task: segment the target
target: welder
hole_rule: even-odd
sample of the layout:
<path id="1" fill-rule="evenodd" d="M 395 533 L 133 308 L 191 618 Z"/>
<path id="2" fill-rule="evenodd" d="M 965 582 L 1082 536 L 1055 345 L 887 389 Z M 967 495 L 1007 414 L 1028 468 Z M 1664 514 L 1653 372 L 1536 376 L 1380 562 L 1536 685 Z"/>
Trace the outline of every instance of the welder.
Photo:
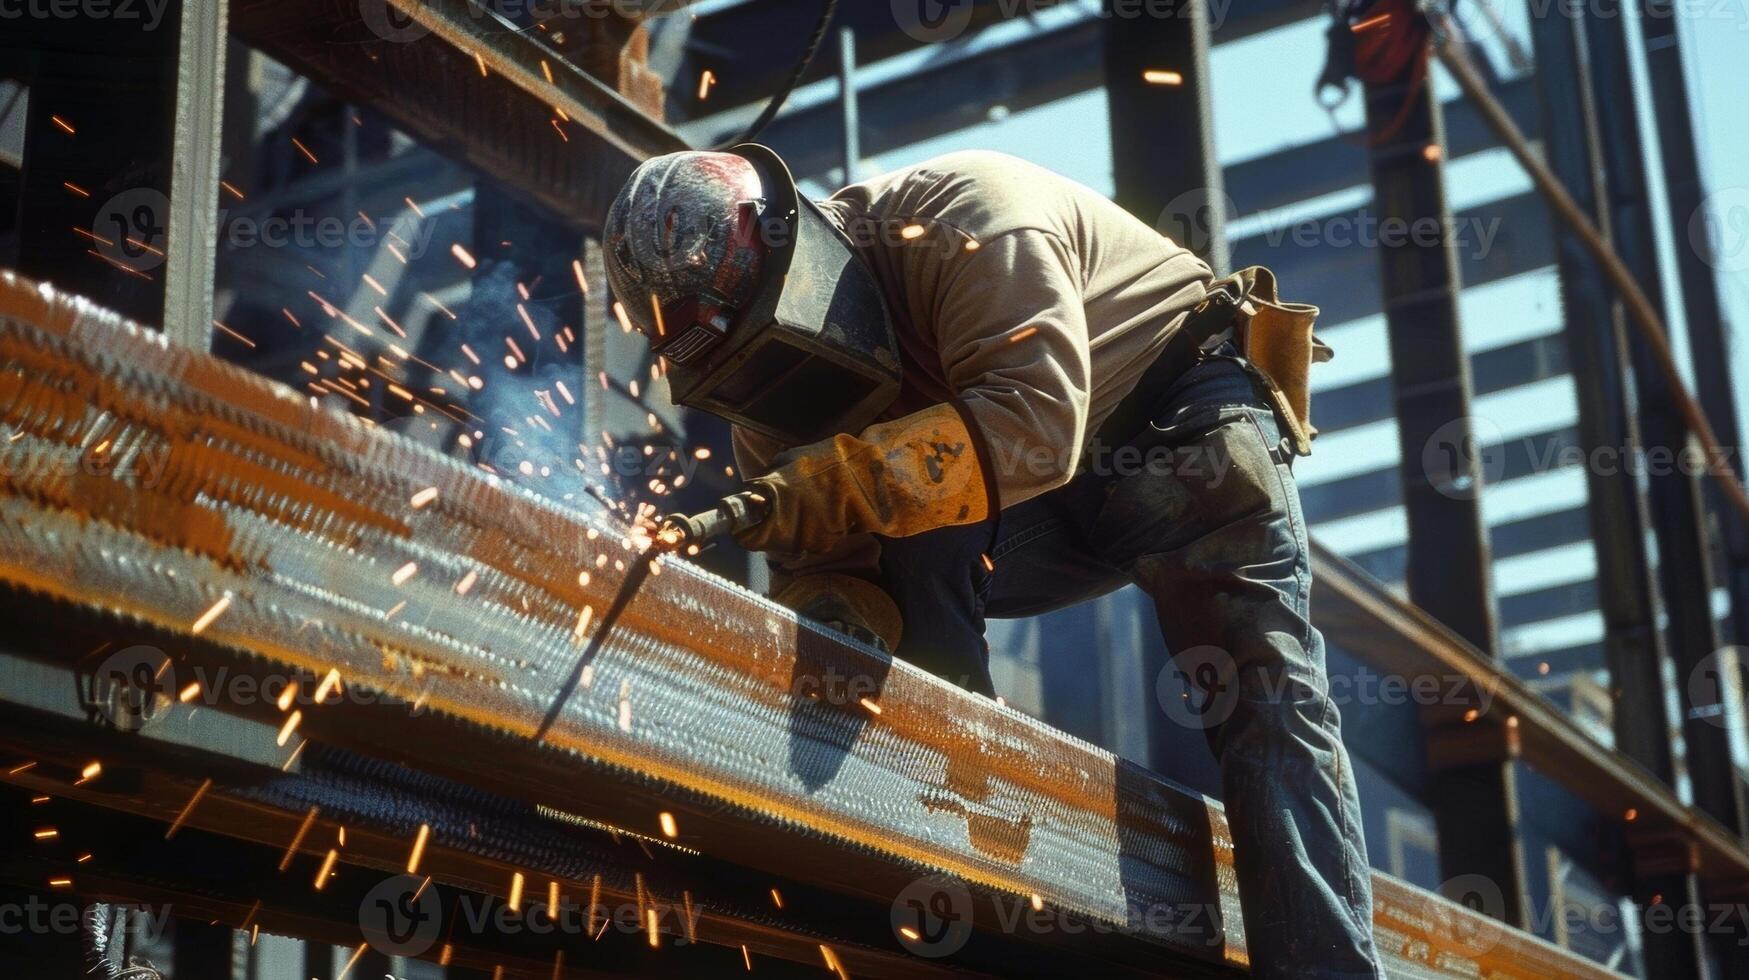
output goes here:
<path id="1" fill-rule="evenodd" d="M 771 561 L 773 599 L 983 695 L 993 696 L 984 618 L 1032 616 L 1134 583 L 1153 599 L 1166 644 L 1194 689 L 1196 713 L 1220 764 L 1252 968 L 1260 976 L 1379 977 L 1372 937 L 1370 879 L 1353 776 L 1327 685 L 1323 639 L 1310 622 L 1308 541 L 1290 464 L 1310 449 L 1308 368 L 1329 351 L 1311 335 L 1316 308 L 1280 302 L 1274 276 L 1259 267 L 1218 279 L 1202 260 L 1089 188 L 1021 160 L 990 152 L 955 153 L 847 187 L 819 202 L 804 199 L 778 155 L 749 143 L 727 152 L 682 152 L 648 160 L 635 171 L 611 207 L 603 236 L 608 278 L 623 312 L 662 357 L 676 401 L 728 418 L 745 487 L 710 520 Z M 669 528 L 669 534 L 707 534 L 695 522 Z"/>

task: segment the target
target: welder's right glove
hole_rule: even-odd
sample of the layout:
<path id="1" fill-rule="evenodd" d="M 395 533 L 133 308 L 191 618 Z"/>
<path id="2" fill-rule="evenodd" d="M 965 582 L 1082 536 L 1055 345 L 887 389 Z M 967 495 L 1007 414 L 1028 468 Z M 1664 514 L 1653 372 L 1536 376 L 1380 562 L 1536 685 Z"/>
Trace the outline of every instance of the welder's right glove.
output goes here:
<path id="1" fill-rule="evenodd" d="M 945 403 L 897 419 L 872 425 L 859 435 L 842 434 L 790 452 L 784 465 L 749 482 L 748 488 L 770 500 L 770 514 L 763 522 L 735 536 L 746 549 L 792 555 L 825 555 L 849 534 L 872 533 L 889 537 L 904 537 L 947 526 L 977 523 L 990 516 L 989 491 L 972 437 L 958 410 Z"/>
<path id="2" fill-rule="evenodd" d="M 892 598 L 879 586 L 863 578 L 839 573 L 815 573 L 797 576 L 780 584 L 770 598 L 806 617 L 859 640 L 879 647 L 889 653 L 897 648 L 903 629 L 902 617 Z"/>

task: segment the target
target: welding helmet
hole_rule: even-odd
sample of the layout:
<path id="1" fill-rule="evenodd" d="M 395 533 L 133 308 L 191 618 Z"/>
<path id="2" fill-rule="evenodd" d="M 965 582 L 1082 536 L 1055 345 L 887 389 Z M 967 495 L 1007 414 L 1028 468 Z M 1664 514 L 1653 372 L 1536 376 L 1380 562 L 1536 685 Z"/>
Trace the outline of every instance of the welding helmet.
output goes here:
<path id="1" fill-rule="evenodd" d="M 786 164 L 767 147 L 744 143 L 727 153 L 688 151 L 653 158 L 636 169 L 609 209 L 603 236 L 608 281 L 627 319 L 665 360 L 674 400 L 793 445 L 863 429 L 894 401 L 899 389 L 900 365 L 894 331 L 879 285 L 843 233 L 798 191 Z"/>

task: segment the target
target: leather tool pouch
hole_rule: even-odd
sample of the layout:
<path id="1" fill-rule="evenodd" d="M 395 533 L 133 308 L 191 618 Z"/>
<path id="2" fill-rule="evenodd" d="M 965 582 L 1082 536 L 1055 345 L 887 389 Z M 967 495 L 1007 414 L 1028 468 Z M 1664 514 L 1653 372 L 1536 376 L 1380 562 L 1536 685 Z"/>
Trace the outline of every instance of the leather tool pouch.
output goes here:
<path id="1" fill-rule="evenodd" d="M 1231 278 L 1242 291 L 1233 338 L 1242 355 L 1260 374 L 1295 455 L 1309 455 L 1316 431 L 1309 418 L 1309 371 L 1312 363 L 1330 360 L 1334 352 L 1313 335 L 1313 326 L 1319 311 L 1315 306 L 1280 302 L 1274 274 L 1265 267 L 1253 266 L 1236 272 Z"/>

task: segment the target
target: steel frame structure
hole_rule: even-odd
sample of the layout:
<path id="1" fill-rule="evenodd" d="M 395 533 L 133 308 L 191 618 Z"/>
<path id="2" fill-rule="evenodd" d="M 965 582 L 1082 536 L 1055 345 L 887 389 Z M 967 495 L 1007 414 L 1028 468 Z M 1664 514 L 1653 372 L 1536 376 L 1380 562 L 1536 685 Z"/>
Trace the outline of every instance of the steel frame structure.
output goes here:
<path id="1" fill-rule="evenodd" d="M 355 3 L 338 1 L 299 6 L 294 17 L 283 4 L 233 0 L 231 31 L 300 69 L 379 109 L 427 141 L 504 180 L 526 198 L 583 230 L 592 229 L 620 177 L 642 156 L 682 146 L 679 136 L 647 117 L 595 79 L 573 69 L 536 41 L 480 17 L 461 0 L 387 0 L 425 31 L 417 39 L 402 44 L 370 33 Z M 1668 785 L 1621 754 L 1600 747 L 1548 703 L 1506 673 L 1484 653 L 1487 642 L 1470 643 L 1434 621 L 1426 613 L 1402 603 L 1343 560 L 1319 548 L 1315 557 L 1321 590 L 1318 623 L 1343 647 L 1388 669 L 1411 676 L 1419 672 L 1462 675 L 1475 689 L 1492 691 L 1491 710 L 1469 718 L 1457 705 L 1455 718 L 1444 719 L 1463 734 L 1453 744 L 1471 743 L 1491 761 L 1519 760 L 1556 778 L 1606 815 L 1631 815 L 1635 837 L 1661 842 L 1682 855 L 1683 872 L 1695 871 L 1701 886 L 1724 889 L 1749 877 L 1749 862 L 1740 839 L 1714 819 L 1678 801 Z M 672 566 L 672 575 L 649 579 L 644 585 L 667 604 L 660 615 L 638 604 L 649 598 L 626 599 L 615 627 L 639 638 L 623 649 L 605 645 L 620 657 L 655 652 L 664 657 L 684 656 L 688 647 L 658 623 L 676 610 L 695 609 L 698 597 L 686 593 L 691 588 L 745 606 L 740 623 L 717 628 L 733 635 L 734 645 L 767 651 L 778 659 L 772 663 L 808 664 L 809 668 L 856 665 L 864 674 L 879 673 L 887 683 L 878 702 L 884 713 L 867 717 L 849 709 L 859 731 L 893 724 L 885 710 L 909 703 L 931 705 L 954 694 L 938 689 L 903 665 L 870 660 L 870 654 L 814 630 L 784 613 L 681 566 Z M 148 631 L 167 642 L 185 645 L 192 662 L 249 664 L 254 670 L 277 659 L 279 669 L 292 668 L 310 684 L 318 681 L 317 667 L 329 662 L 338 647 L 324 647 L 319 658 L 294 644 L 264 653 L 258 637 L 272 631 L 259 629 L 257 635 L 234 624 L 246 622 L 239 617 L 202 638 L 191 637 L 186 626 L 217 599 L 188 580 L 151 598 L 159 603 L 156 613 L 127 587 L 131 579 L 113 579 L 104 600 L 61 593 L 55 602 L 44 602 L 43 592 L 54 592 L 58 583 L 44 579 L 40 547 L 44 539 L 24 531 L 29 522 L 43 516 L 31 509 L 43 506 L 42 485 L 17 498 L 5 526 L 12 532 L 9 551 L 11 584 L 28 586 L 33 598 L 17 606 L 21 611 L 36 609 L 47 620 L 79 607 L 93 621 L 112 625 L 119 609 L 136 620 L 156 618 Z M 47 338 L 64 367 L 86 356 L 80 348 L 100 335 L 105 341 L 127 336 L 122 346 L 144 364 L 156 364 L 168 380 L 153 384 L 187 385 L 183 392 L 205 407 L 241 414 L 236 399 L 241 391 L 259 400 L 257 417 L 278 431 L 295 415 L 306 439 L 311 431 L 323 431 L 323 438 L 303 443 L 284 435 L 286 444 L 331 463 L 351 452 L 399 463 L 407 461 L 396 447 L 373 443 L 333 421 L 297 413 L 274 399 L 255 381 L 192 355 L 165 355 L 138 334 L 92 311 L 43 308 L 39 317 L 20 315 L 16 306 L 7 334 L 15 341 L 14 355 Z M 837 861 L 849 853 L 857 866 L 886 870 L 867 881 L 900 882 L 891 869 L 901 867 L 906 875 L 925 867 L 964 877 L 975 890 L 982 909 L 997 896 L 1046 896 L 1049 915 L 1065 911 L 1113 920 L 1119 911 L 1098 888 L 1055 887 L 1073 883 L 992 870 L 988 854 L 972 841 L 977 818 L 996 821 L 1002 828 L 996 838 L 1012 833 L 1013 814 L 991 806 L 991 796 L 966 795 L 950 786 L 947 810 L 967 827 L 961 849 L 943 848 L 932 831 L 922 835 L 929 845 L 874 846 L 838 825 L 835 831 L 818 811 L 785 814 L 793 826 L 809 828 L 832 840 L 830 847 L 810 852 Z M 765 838 L 772 828 L 762 824 L 750 833 L 742 824 L 751 820 L 745 788 L 736 793 L 726 781 L 701 794 L 696 785 L 684 788 L 686 765 L 666 766 L 661 775 L 633 775 L 631 761 L 660 748 L 672 750 L 671 731 L 649 743 L 625 742 L 603 716 L 568 734 L 563 756 L 568 767 L 580 759 L 603 781 L 590 783 L 627 796 L 598 815 L 622 822 L 629 811 L 648 825 L 653 807 L 682 799 L 685 827 L 705 827 L 711 848 L 735 850 L 736 841 Z M 261 777 L 262 761 L 240 787 L 224 786 L 212 791 L 206 803 L 182 812 L 200 784 L 198 770 L 171 767 L 156 753 L 147 753 L 136 769 L 152 775 L 150 788 L 78 787 L 65 769 L 78 760 L 78 741 L 70 742 L 56 765 L 44 764 L 35 774 L 14 774 L 13 782 L 37 792 L 55 792 L 81 804 L 135 809 L 162 822 L 182 816 L 190 831 L 217 835 L 208 839 L 215 848 L 223 838 L 242 835 L 259 845 L 280 843 L 290 811 L 270 814 L 272 808 L 232 811 L 233 789 L 244 792 Z M 1212 858 L 1205 856 L 1202 869 L 1215 868 L 1214 880 L 1221 880 L 1219 808 L 1177 794 L 1139 772 L 1127 772 L 1122 763 L 1061 737 L 1015 714 L 977 705 L 979 724 L 1033 746 L 1065 754 L 1058 774 L 1074 771 L 1085 781 L 1090 770 L 1097 779 L 1081 787 L 1089 799 L 1125 799 L 1119 787 L 1143 787 L 1140 797 L 1173 820 L 1207 822 L 1201 833 L 1174 837 L 1157 824 L 1145 850 L 1157 856 L 1162 849 L 1212 847 Z M 333 712 L 311 711 L 302 731 L 364 750 L 386 751 L 435 771 L 469 775 L 497 760 L 489 752 L 446 758 L 422 741 L 427 729 L 387 733 L 386 741 L 359 745 L 359 735 L 348 726 L 366 719 L 340 706 Z M 1438 902 L 1380 878 L 1382 935 L 1406 938 L 1396 954 L 1423 938 L 1408 923 L 1431 913 L 1448 942 L 1489 927 Z M 537 623 L 519 623 L 516 627 L 542 630 L 560 639 L 569 628 L 552 604 L 562 594 L 572 612 L 579 601 L 601 610 L 615 608 L 613 590 L 627 579 L 605 575 L 591 589 L 575 595 L 554 583 L 531 581 L 527 558 L 514 558 L 515 548 L 498 551 L 507 595 L 525 587 L 546 591 L 548 608 Z M 797 961 L 818 959 L 814 941 L 822 931 L 843 924 L 760 931 L 759 916 L 725 899 L 721 918 L 724 942 L 756 934 L 775 954 Z M 183 27 L 184 82 L 197 86 L 223 77 L 222 60 L 214 61 L 212 19 L 191 18 Z M 210 282 L 210 254 L 203 260 L 197 243 L 183 243 L 174 263 L 178 315 L 166 321 L 193 323 L 189 311 L 198 309 L 200 272 L 204 262 Z M 582 135 L 579 144 L 503 143 L 483 138 L 488 120 L 494 126 L 520 119 L 520 131 L 547 130 L 557 109 Z M 431 730 L 469 739 L 479 737 L 479 691 L 460 685 L 449 689 L 449 711 L 443 720 L 430 720 Z M 446 872 L 459 883 L 489 895 L 511 863 L 478 860 L 463 849 L 433 851 L 456 865 Z M 1487 933 L 1498 938 L 1496 949 L 1510 952 L 1510 959 L 1526 969 L 1526 964 L 1559 964 L 1560 969 L 1584 970 L 1566 954 L 1549 950 L 1511 930 Z M 421 689 L 406 679 L 415 659 L 399 661 L 392 671 L 383 661 L 375 675 L 368 656 L 350 660 L 345 673 L 353 678 L 374 678 L 368 683 L 416 700 Z M 531 775 L 554 776 L 551 754 L 538 740 L 529 767 L 496 774 L 489 781 L 494 789 L 511 796 L 532 794 Z M 909 971 L 919 960 L 851 941 L 839 950 L 854 971 L 880 975 L 901 963 Z M 822 897 L 843 885 L 845 864 L 824 880 L 791 854 L 768 869 L 796 887 L 821 889 Z M 332 936 L 338 943 L 348 940 L 344 921 L 334 926 L 332 908 L 313 913 L 290 902 L 266 913 L 303 925 L 311 934 Z M 1224 953 L 1213 958 L 1193 954 L 1176 964 L 1184 969 L 1199 964 L 1218 971 L 1243 961 L 1242 941 L 1231 931 L 1237 916 L 1231 915 L 1233 898 L 1224 891 L 1217 901 L 1229 913 Z M 1158 954 L 1153 940 L 1123 937 L 1098 944 L 1098 954 L 1123 968 L 1139 969 L 1145 957 Z M 354 619 L 351 639 L 371 638 L 364 648 L 386 650 L 398 646 L 389 623 L 374 623 L 356 607 L 341 610 Z M 392 868 L 397 844 L 404 841 L 397 833 L 381 832 L 354 856 L 362 867 Z M 859 32 L 857 46 L 867 60 L 877 60 L 912 43 L 901 32 L 885 32 L 875 41 Z M 589 530 L 531 500 L 516 501 L 528 505 L 544 533 L 560 527 L 582 534 Z M 87 365 L 95 386 L 85 393 L 127 385 L 126 376 L 115 372 L 113 361 L 102 368 Z M 186 124 L 199 152 L 204 146 L 197 131 L 216 127 L 217 109 L 178 120 L 179 131 Z M 138 894 L 145 884 L 124 867 L 109 869 L 115 895 Z M 1107 827 L 1106 838 L 1122 840 L 1120 809 L 1074 817 Z M 30 703 L 25 693 L 52 690 L 53 682 L 39 689 L 23 685 L 18 707 L 48 714 L 66 707 L 52 698 Z M 519 720 L 506 728 L 524 738 L 540 729 L 527 701 L 519 707 Z M 394 528 L 395 517 L 354 513 L 348 535 L 363 527 Z M 987 955 L 973 945 L 972 960 L 993 969 L 1006 954 L 1001 947 L 1014 938 L 999 939 Z M 1086 955 L 1087 949 L 1079 943 L 1053 948 L 1048 941 L 1040 950 L 1025 942 L 1028 955 Z M 145 515 L 113 501 L 107 520 L 120 528 Z M 459 496 L 502 494 L 502 489 L 469 482 L 450 472 L 440 477 L 470 488 Z M 259 743 L 272 729 L 262 730 L 262 718 L 245 719 L 241 742 Z M 9 658 L 8 669 L 39 671 L 45 669 L 43 654 Z M 205 201 L 184 201 L 186 227 L 199 227 Z M 989 778 L 1020 778 L 1017 773 L 979 768 L 973 782 L 989 790 Z M 269 842 L 242 832 L 253 820 L 275 829 Z M 45 527 L 62 541 L 72 540 L 75 524 L 48 522 Z M 1 740 L 16 752 L 33 743 L 16 729 Z M 600 802 L 571 791 L 564 798 L 581 812 Z M 847 724 L 838 714 L 814 721 L 829 730 Z M 450 563 L 454 556 L 422 552 L 417 560 Z M 942 819 L 934 812 L 912 815 L 924 827 Z M 246 909 L 239 894 L 213 908 Z M 356 42 L 344 53 L 329 48 L 337 37 Z M 254 626 L 285 625 L 266 611 Z M 1528 111 L 1527 87 L 1516 88 L 1520 111 Z M 1046 793 L 1043 784 L 1021 780 L 1029 793 Z M 1274 8 L 1299 10 L 1293 3 L 1272 5 L 1269 16 L 1287 16 Z M 753 13 L 762 4 L 730 9 L 735 16 Z M 517 699 L 499 700 L 493 710 L 509 711 Z M 212 570 L 217 579 L 236 572 L 222 564 Z M 392 535 L 380 542 L 383 547 L 406 547 Z M 68 730 L 80 736 L 90 733 L 89 721 Z M 47 670 L 64 673 L 69 665 L 48 663 Z M 20 285 L 8 281 L 7 288 L 15 302 Z M 485 738 L 494 751 L 504 744 L 501 738 Z M 877 115 L 864 95 L 864 116 Z M 543 64 L 556 75 L 551 83 L 540 69 Z M 55 338 L 80 340 L 70 346 L 55 343 Z M 246 594 L 246 577 L 232 580 Z M 885 894 L 867 882 L 858 883 L 875 894 Z M 338 642 L 332 634 L 323 632 L 323 643 Z M 217 471 L 205 471 L 207 480 L 219 480 Z M 23 486 L 12 482 L 7 491 L 16 494 Z M 194 442 L 182 451 L 198 456 Z M 272 538 L 257 541 L 270 552 Z M 382 593 L 380 583 L 361 590 Z M 595 527 L 611 539 L 614 529 Z M 516 532 L 502 527 L 507 542 Z M 174 548 L 163 553 L 180 562 Z M 357 539 L 347 538 L 346 547 L 357 547 Z M 524 955 L 524 966 L 532 971 L 535 967 Z M 222 453 L 200 464 L 219 462 Z M 837 747 L 855 752 L 855 743 Z M 63 439 L 57 453 L 70 448 Z M 843 734 L 824 736 L 829 743 Z"/>

